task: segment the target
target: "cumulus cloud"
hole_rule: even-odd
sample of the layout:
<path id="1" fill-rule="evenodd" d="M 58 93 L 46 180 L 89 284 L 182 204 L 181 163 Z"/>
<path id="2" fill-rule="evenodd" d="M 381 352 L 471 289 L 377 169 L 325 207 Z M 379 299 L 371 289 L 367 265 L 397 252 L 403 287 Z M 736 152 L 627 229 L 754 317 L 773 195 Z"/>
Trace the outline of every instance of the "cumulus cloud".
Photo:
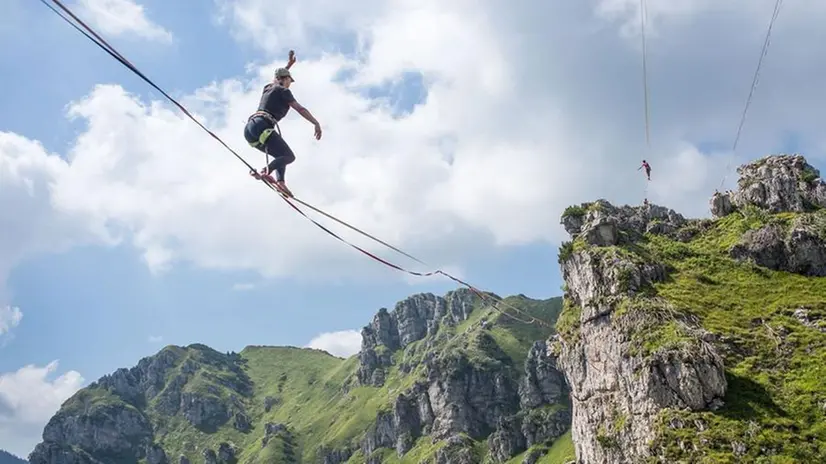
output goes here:
<path id="1" fill-rule="evenodd" d="M 335 356 L 347 358 L 359 352 L 361 343 L 361 336 L 359 332 L 354 330 L 339 331 L 323 333 L 313 338 L 309 343 L 307 347 L 326 351 Z"/>
<path id="2" fill-rule="evenodd" d="M 82 387 L 84 380 L 80 373 L 71 370 L 52 379 L 48 378 L 57 371 L 59 361 L 55 360 L 44 366 L 27 365 L 14 372 L 0 373 L 0 449 L 5 449 L 22 456 L 28 455 L 39 441 L 42 430 L 49 419 L 59 408 L 62 403 Z"/>
<path id="3" fill-rule="evenodd" d="M 172 41 L 172 34 L 162 27 L 149 20 L 146 15 L 144 7 L 138 3 L 131 0 L 79 0 L 79 7 L 76 13 L 81 19 L 88 22 L 94 27 L 109 36 L 135 35 L 144 39 L 168 42 Z"/>
<path id="4" fill-rule="evenodd" d="M 274 49 L 308 37 L 350 37 L 357 43 L 355 54 L 299 52 L 294 93 L 320 120 L 325 133 L 321 142 L 312 139 L 312 126 L 293 114 L 280 127 L 299 158 L 288 168 L 287 181 L 297 196 L 425 259 L 436 267 L 462 270 L 462 257 L 488 248 L 565 239 L 557 218 L 568 204 L 602 198 L 639 205 L 645 197 L 689 215 L 707 215 L 707 199 L 725 173 L 724 166 L 772 152 L 790 135 L 800 139 L 810 159 L 822 158 L 823 135 L 819 126 L 826 97 L 819 86 L 826 64 L 819 58 L 826 46 L 810 38 L 826 16 L 826 7 L 814 4 L 788 4 L 781 13 L 736 158 L 729 151 L 774 2 L 743 0 L 721 3 L 705 0 L 649 1 L 649 55 L 652 150 L 645 148 L 637 3 L 623 0 L 560 3 L 528 1 L 504 10 L 493 1 L 459 2 L 359 0 L 342 9 L 328 0 L 286 0 L 277 13 L 260 0 L 218 2 L 224 22 L 245 39 Z M 324 234 L 295 213 L 261 184 L 252 182 L 235 158 L 167 103 L 140 99 L 114 84 L 100 85 L 69 106 L 69 116 L 87 124 L 63 161 L 55 158 L 45 210 L 81 221 L 99 236 L 129 239 L 153 271 L 162 272 L 181 261 L 208 268 L 256 270 L 266 277 L 290 276 L 297 279 L 386 278 L 398 276 Z M 246 146 L 240 124 L 256 106 L 262 86 L 282 57 L 232 79 L 211 83 L 183 98 L 198 117 L 258 167 L 264 156 Z M 426 97 L 407 114 L 399 114 L 388 100 L 365 98 L 411 74 L 423 80 Z M 360 244 L 371 243 L 321 217 L 320 221 Z M 654 166 L 650 185 L 636 168 L 644 157 Z M 282 36 L 256 35 L 266 29 Z M 429 270 L 400 258 L 416 270 Z"/>
<path id="5" fill-rule="evenodd" d="M 52 201 L 52 188 L 57 179 L 69 170 L 70 165 L 56 154 L 48 153 L 40 143 L 10 132 L 0 132 L 0 231 L 0 305 L 7 303 L 12 299 L 4 284 L 12 268 L 24 259 L 36 254 L 60 251 L 79 243 L 107 242 L 113 239 L 81 213 L 74 212 L 67 214 L 55 207 Z"/>

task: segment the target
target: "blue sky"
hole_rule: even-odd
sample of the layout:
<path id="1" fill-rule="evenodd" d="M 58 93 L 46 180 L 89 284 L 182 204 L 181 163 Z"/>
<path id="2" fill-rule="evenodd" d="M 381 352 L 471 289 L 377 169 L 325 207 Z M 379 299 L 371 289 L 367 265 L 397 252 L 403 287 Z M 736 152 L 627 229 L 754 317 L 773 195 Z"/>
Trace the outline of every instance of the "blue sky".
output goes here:
<path id="1" fill-rule="evenodd" d="M 113 248 L 81 247 L 62 253 L 33 257 L 15 268 L 8 281 L 14 304 L 27 309 L 25 319 L 0 360 L 0 371 L 10 371 L 25 363 L 44 364 L 60 353 L 61 365 L 78 370 L 91 380 L 158 350 L 159 345 L 146 343 L 148 335 L 163 336 L 163 344 L 206 343 L 220 350 L 239 350 L 249 344 L 285 344 L 304 346 L 319 332 L 361 328 L 381 306 L 391 307 L 397 301 L 416 291 L 443 293 L 455 287 L 450 282 L 413 288 L 405 283 L 348 285 L 311 284 L 275 280 L 246 291 L 233 290 L 233 284 L 258 280 L 253 272 L 212 272 L 185 265 L 161 277 L 151 275 L 134 249 L 126 245 Z M 61 154 L 72 143 L 79 126 L 66 120 L 64 109 L 67 102 L 81 98 L 97 83 L 116 82 L 132 94 L 160 97 L 150 87 L 38 3 L 17 1 L 14 12 L 20 20 L 11 34 L 21 34 L 32 27 L 39 40 L 21 49 L 3 49 L 4 64 L 30 56 L 58 55 L 56 62 L 49 62 L 50 73 L 36 66 L 2 70 L 14 87 L 32 90 L 14 93 L 0 119 L 2 128 L 41 141 L 48 150 Z M 136 40 L 112 40 L 114 46 L 171 94 L 191 92 L 209 82 L 241 74 L 246 63 L 261 58 L 215 24 L 213 8 L 205 2 L 188 9 L 172 2 L 142 2 L 168 29 L 176 31 L 174 46 L 152 46 Z M 469 280 L 502 295 L 523 293 L 539 299 L 558 295 L 560 283 L 553 245 L 535 244 L 468 258 Z M 372 98 L 389 98 L 399 113 L 408 112 L 420 99 L 422 91 L 420 80 L 408 77 L 398 84 L 371 87 L 365 94 Z M 409 265 L 411 261 L 391 255 L 390 259 Z M 352 250 L 345 250 L 359 259 L 369 259 Z M 205 61 L 202 54 L 206 48 L 213 57 Z M 399 272 L 377 265 L 380 272 Z M 55 81 L 52 74 L 67 76 Z M 505 268 L 514 269 L 510 272 L 493 271 Z M 38 96 L 41 87 L 50 90 Z"/>
<path id="2" fill-rule="evenodd" d="M 446 6 L 424 1 L 415 7 L 358 0 L 346 11 L 327 0 L 287 3 L 281 16 L 259 0 L 188 2 L 84 0 L 67 4 L 96 25 L 116 48 L 171 94 L 193 104 L 230 145 L 257 164 L 261 156 L 244 146 L 241 133 L 245 116 L 256 108 L 259 89 L 292 48 L 298 49 L 294 94 L 319 118 L 326 133 L 320 142 L 311 141 L 312 127 L 293 112 L 281 126 L 299 159 L 288 170 L 288 183 L 301 197 L 495 293 L 543 298 L 561 295 L 556 249 L 564 234 L 557 221 L 564 206 L 603 197 L 617 203 L 639 203 L 645 190 L 637 163 L 645 156 L 655 168 L 648 198 L 691 216 L 707 215 L 707 200 L 720 180 L 771 10 L 768 2 L 751 2 L 739 10 L 696 0 L 679 7 L 652 1 L 651 82 L 653 152 L 645 153 L 634 2 L 602 0 L 552 7 L 539 1 L 503 12 L 487 1 Z M 53 400 L 38 411 L 27 409 L 26 397 L 4 393 L 18 414 L 0 418 L 0 446 L 26 455 L 49 416 L 74 389 L 171 344 L 203 343 L 228 352 L 252 344 L 304 346 L 321 333 L 361 329 L 377 310 L 421 290 L 442 294 L 456 286 L 442 281 L 413 282 L 330 238 L 252 184 L 227 152 L 134 75 L 37 2 L 12 0 L 0 22 L 0 73 L 6 88 L 0 113 L 0 175 L 5 156 L 12 167 L 0 188 L 0 208 L 11 212 L 10 234 L 0 246 L 10 257 L 0 265 L 0 306 L 18 307 L 24 316 L 5 334 L 0 333 L 0 374 L 8 386 L 33 383 Z M 824 7 L 790 7 L 769 54 L 738 152 L 739 163 L 776 151 L 799 150 L 823 170 L 822 94 L 816 75 L 825 68 L 811 59 L 819 50 L 799 51 L 817 41 L 816 19 L 826 16 Z M 118 28 L 96 21 L 109 8 L 139 5 L 145 10 L 110 10 L 109 15 L 134 15 Z M 72 370 L 85 379 L 54 380 Z M 727 45 L 708 49 L 709 40 Z M 437 32 L 422 36 L 425 25 Z"/>

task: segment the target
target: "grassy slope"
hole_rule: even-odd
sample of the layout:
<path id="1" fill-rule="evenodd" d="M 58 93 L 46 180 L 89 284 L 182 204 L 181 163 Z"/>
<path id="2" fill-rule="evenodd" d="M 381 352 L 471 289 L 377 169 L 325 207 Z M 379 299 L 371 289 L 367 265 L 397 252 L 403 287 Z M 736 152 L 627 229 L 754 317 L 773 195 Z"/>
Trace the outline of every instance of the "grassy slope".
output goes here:
<path id="1" fill-rule="evenodd" d="M 826 316 L 826 279 L 772 271 L 745 263 L 739 264 L 729 258 L 726 251 L 748 230 L 758 228 L 769 222 L 789 225 L 796 215 L 787 213 L 772 215 L 748 209 L 715 221 L 710 228 L 685 244 L 660 236 L 647 236 L 644 243 L 629 247 L 624 251 L 654 258 L 675 268 L 669 280 L 655 285 L 658 296 L 666 298 L 680 311 L 697 315 L 706 329 L 720 336 L 726 347 L 724 357 L 729 385 L 725 407 L 716 412 L 690 413 L 669 411 L 662 415 L 662 424 L 679 415 L 689 427 L 676 430 L 662 425 L 665 434 L 659 444 L 667 449 L 670 462 L 680 462 L 688 456 L 677 446 L 676 439 L 696 444 L 702 451 L 704 462 L 764 462 L 781 463 L 804 462 L 826 462 L 826 412 L 821 404 L 826 398 L 826 334 L 805 326 L 791 315 L 799 307 L 808 308 L 812 315 Z M 658 332 L 659 340 L 650 340 L 646 347 L 652 349 L 670 342 L 667 328 Z M 745 456 L 737 458 L 732 450 L 735 441 L 745 445 Z M 695 418 L 708 424 L 702 432 L 691 426 Z M 570 318 L 568 313 L 562 315 L 560 323 Z M 773 458 L 765 457 L 773 449 Z M 819 221 L 825 219 L 821 211 Z"/>
<path id="2" fill-rule="evenodd" d="M 252 389 L 252 395 L 245 398 L 226 386 L 226 382 L 240 384 L 238 373 L 231 370 L 224 356 L 205 347 L 166 347 L 184 356 L 166 376 L 167 383 L 178 375 L 187 359 L 196 362 L 200 369 L 182 390 L 211 394 L 226 400 L 233 395 L 240 400 L 252 422 L 253 429 L 244 434 L 234 429 L 231 420 L 214 431 L 200 431 L 193 427 L 179 414 L 171 417 L 158 414 L 152 406 L 157 402 L 157 397 L 144 409 L 155 427 L 157 440 L 165 449 L 170 460 L 177 462 L 178 456 L 185 455 L 193 462 L 201 462 L 204 447 L 216 450 L 222 441 L 236 445 L 240 463 L 289 462 L 286 457 L 294 456 L 302 462 L 314 462 L 321 447 L 336 448 L 361 437 L 374 421 L 379 410 L 389 410 L 395 398 L 425 373 L 421 365 L 408 374 L 401 373 L 397 367 L 402 362 L 414 364 L 426 355 L 424 341 L 419 341 L 393 354 L 395 365 L 388 370 L 385 386 L 341 388 L 352 380 L 359 362 L 355 356 L 345 360 L 334 357 L 322 351 L 289 347 L 246 347 L 239 355 L 240 363 Z M 477 308 L 468 320 L 454 328 L 443 326 L 437 335 L 439 342 L 430 349 L 446 356 L 461 349 L 475 363 L 501 366 L 513 363 L 515 374 L 521 374 L 525 357 L 534 340 L 544 340 L 550 333 L 541 326 L 520 324 L 488 308 Z M 63 412 L 77 412 L 87 407 L 130 406 L 103 389 L 83 389 L 64 405 Z M 536 301 L 517 296 L 507 298 L 506 302 L 552 324 L 562 308 L 560 298 Z M 442 445 L 424 437 L 401 459 L 391 450 L 379 450 L 388 463 L 417 463 L 433 456 Z M 267 422 L 286 424 L 293 436 L 281 434 L 262 447 L 261 439 Z M 479 323 L 484 316 L 494 324 L 490 331 L 482 332 Z M 279 401 L 266 412 L 265 397 L 274 397 Z M 497 347 L 487 346 L 491 339 L 483 333 L 490 334 Z M 490 357 L 491 351 L 501 353 L 498 359 Z M 350 462 L 359 462 L 358 453 Z"/>
<path id="3" fill-rule="evenodd" d="M 572 439 L 570 430 L 559 438 L 549 447 L 536 446 L 527 451 L 512 458 L 505 464 L 521 464 L 526 456 L 534 449 L 539 449 L 543 450 L 547 449 L 547 453 L 538 460 L 536 464 L 563 464 L 568 462 L 575 461 L 576 458 L 574 445 Z"/>

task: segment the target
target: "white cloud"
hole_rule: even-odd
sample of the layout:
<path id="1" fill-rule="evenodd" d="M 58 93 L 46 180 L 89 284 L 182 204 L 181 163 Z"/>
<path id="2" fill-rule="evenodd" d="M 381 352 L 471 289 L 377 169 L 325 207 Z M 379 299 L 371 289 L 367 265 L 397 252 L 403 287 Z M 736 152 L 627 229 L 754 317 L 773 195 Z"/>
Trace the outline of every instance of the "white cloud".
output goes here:
<path id="1" fill-rule="evenodd" d="M 26 258 L 41 253 L 61 251 L 75 244 L 93 242 L 102 240 L 111 244 L 113 239 L 106 235 L 100 225 L 90 222 L 90 218 L 76 213 L 66 214 L 53 206 L 52 199 L 52 189 L 57 179 L 69 170 L 69 164 L 57 155 L 47 153 L 42 144 L 12 133 L 0 132 L 0 220 L 0 299 L 0 306 L 9 303 L 11 297 L 4 284 L 12 268 Z"/>
<path id="2" fill-rule="evenodd" d="M 146 16 L 143 6 L 131 0 L 79 0 L 80 7 L 76 13 L 81 19 L 88 22 L 106 36 L 118 36 L 132 34 L 146 39 L 167 42 L 172 41 L 172 34 L 162 27 L 149 20 Z"/>
<path id="3" fill-rule="evenodd" d="M 53 379 L 48 378 L 57 371 L 58 361 L 55 360 L 42 367 L 27 365 L 14 372 L 0 373 L 0 447 L 22 456 L 28 455 L 39 441 L 44 426 L 64 401 L 82 387 L 84 378 L 76 371 L 68 371 Z"/>
<path id="4" fill-rule="evenodd" d="M 18 307 L 13 307 L 6 305 L 8 306 L 0 306 L 0 336 L 1 336 L 9 332 L 18 325 L 22 319 L 23 314 Z"/>
<path id="5" fill-rule="evenodd" d="M 356 0 L 344 8 L 329 0 L 285 0 L 276 12 L 261 0 L 219 2 L 225 21 L 238 33 L 274 50 L 303 38 L 355 36 L 360 46 L 355 56 L 299 51 L 294 94 L 321 120 L 325 138 L 315 142 L 310 125 L 294 113 L 280 126 L 298 158 L 288 169 L 287 182 L 298 196 L 438 266 L 462 270 L 462 257 L 497 246 L 561 240 L 558 216 L 567 204 L 603 197 L 615 202 L 641 203 L 643 196 L 689 215 L 706 215 L 708 198 L 720 181 L 774 2 L 649 1 L 652 152 L 645 151 L 637 17 L 633 2 L 616 0 L 559 3 L 534 0 L 504 10 L 491 1 L 466 2 Z M 187 260 L 205 268 L 255 270 L 267 277 L 288 275 L 297 279 L 406 278 L 358 254 L 307 223 L 260 183 L 253 182 L 235 158 L 167 103 L 139 100 L 116 85 L 101 85 L 70 106 L 69 114 L 88 123 L 68 154 L 69 163 L 32 148 L 33 158 L 43 161 L 50 194 L 39 197 L 44 211 L 94 228 L 92 237 L 125 237 L 143 253 L 146 264 L 158 273 Z M 817 76 L 825 74 L 826 42 L 811 39 L 826 16 L 825 6 L 799 3 L 784 5 L 739 148 L 740 162 L 773 151 L 790 132 L 802 138 L 810 159 L 824 158 L 814 147 L 825 146 L 820 123 L 826 98 Z M 235 79 L 210 84 L 184 98 L 198 117 L 255 165 L 262 165 L 263 155 L 245 145 L 240 124 L 256 106 L 261 87 L 284 56 Z M 405 71 L 422 75 L 428 98 L 408 115 L 396 115 L 387 104 L 364 99 L 365 87 L 396 82 Z M 416 270 L 429 270 L 372 244 L 367 248 Z M 319 221 L 360 244 L 371 243 L 323 217 Z M 652 162 L 652 182 L 647 185 L 637 167 L 642 157 Z M 697 148 L 708 144 L 724 147 L 713 151 Z M 53 238 L 27 242 L 52 245 Z M 255 34 L 275 30 L 279 37 Z M 344 71 L 353 76 L 341 82 Z"/>
<path id="6" fill-rule="evenodd" d="M 347 358 L 359 352 L 361 344 L 361 337 L 360 332 L 353 330 L 340 331 L 323 333 L 313 338 L 306 347 L 324 350 L 335 356 Z"/>
<path id="7" fill-rule="evenodd" d="M 149 342 L 147 343 L 154 344 L 160 343 L 163 341 L 163 337 L 161 336 L 150 335 L 147 340 Z"/>
<path id="8" fill-rule="evenodd" d="M 232 286 L 233 291 L 247 291 L 251 290 L 255 288 L 255 284 L 251 283 L 237 283 Z"/>

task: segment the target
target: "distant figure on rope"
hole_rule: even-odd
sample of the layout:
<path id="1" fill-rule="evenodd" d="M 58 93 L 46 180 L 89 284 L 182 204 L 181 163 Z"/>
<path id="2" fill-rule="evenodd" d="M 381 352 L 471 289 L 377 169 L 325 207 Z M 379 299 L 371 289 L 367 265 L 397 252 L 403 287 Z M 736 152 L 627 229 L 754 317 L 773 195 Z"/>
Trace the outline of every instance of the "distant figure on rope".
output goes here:
<path id="1" fill-rule="evenodd" d="M 639 170 L 643 168 L 645 168 L 645 172 L 648 180 L 650 181 L 650 174 L 651 168 L 649 164 L 648 164 L 646 160 L 642 160 L 642 165 L 637 169 Z"/>
<path id="2" fill-rule="evenodd" d="M 276 69 L 274 76 L 274 80 L 264 86 L 257 111 L 250 116 L 244 130 L 245 139 L 252 146 L 272 157 L 272 161 L 258 173 L 253 171 L 249 174 L 257 179 L 263 178 L 275 186 L 280 192 L 289 197 L 293 196 L 285 183 L 285 174 L 286 166 L 295 160 L 295 155 L 276 129 L 280 120 L 285 117 L 291 107 L 307 120 L 314 125 L 315 130 L 314 135 L 317 140 L 321 139 L 322 131 L 319 123 L 306 108 L 297 102 L 289 88 L 294 81 L 289 70 L 295 61 L 294 51 L 290 50 L 287 67 Z M 274 171 L 276 178 L 271 176 Z"/>

